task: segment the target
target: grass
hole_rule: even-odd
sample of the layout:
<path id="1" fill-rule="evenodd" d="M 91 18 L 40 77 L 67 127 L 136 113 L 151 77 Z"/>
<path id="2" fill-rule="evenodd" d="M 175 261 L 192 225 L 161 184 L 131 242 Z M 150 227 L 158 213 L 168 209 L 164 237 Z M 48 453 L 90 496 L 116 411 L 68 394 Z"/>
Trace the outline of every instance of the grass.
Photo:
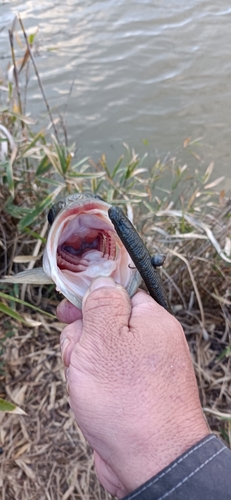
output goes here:
<path id="1" fill-rule="evenodd" d="M 34 35 L 27 37 L 21 21 L 14 20 L 10 34 L 12 64 L 8 71 L 9 79 L 0 82 L 0 264 L 2 275 L 10 274 L 40 265 L 48 227 L 46 219 L 47 210 L 58 196 L 90 189 L 112 204 L 119 204 L 134 222 L 152 255 L 156 250 L 167 255 L 162 274 L 174 313 L 183 326 L 190 348 L 200 391 L 202 405 L 212 430 L 231 447 L 231 398 L 230 394 L 231 370 L 230 328 L 231 324 L 231 202 L 224 190 L 219 188 L 222 178 L 210 180 L 214 170 L 212 162 L 202 174 L 199 168 L 193 174 L 175 158 L 162 162 L 158 160 L 152 167 L 148 166 L 146 156 L 141 158 L 125 144 L 125 153 L 113 167 L 103 154 L 96 164 L 91 158 L 77 158 L 74 146 L 70 147 L 60 137 L 68 136 L 62 122 L 48 110 L 48 116 L 53 128 L 51 133 L 39 128 L 39 124 L 26 113 L 26 95 L 29 70 L 35 71 L 44 98 L 45 92 L 36 69 L 36 61 L 33 54 Z M 3 450 L 0 460 L 4 471 L 3 498 L 63 499 L 74 498 L 94 499 L 107 498 L 95 478 L 91 453 L 74 421 L 69 409 L 64 374 L 59 351 L 59 335 L 63 326 L 55 318 L 55 308 L 60 298 L 52 286 L 0 286 L 0 348 L 4 359 L 0 367 L 0 396 L 24 408 L 28 416 L 0 414 L 1 424 L 1 446 Z M 190 155 L 195 145 L 187 138 L 182 147 Z M 20 39 L 20 47 L 15 46 Z"/>

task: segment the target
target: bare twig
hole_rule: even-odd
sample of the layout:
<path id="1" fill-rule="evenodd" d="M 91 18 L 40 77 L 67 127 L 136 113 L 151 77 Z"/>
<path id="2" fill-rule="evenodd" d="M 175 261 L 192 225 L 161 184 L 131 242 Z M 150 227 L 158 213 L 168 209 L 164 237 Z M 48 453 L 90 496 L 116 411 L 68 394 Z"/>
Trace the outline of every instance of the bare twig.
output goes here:
<path id="1" fill-rule="evenodd" d="M 190 265 L 187 259 L 181 254 L 172 249 L 169 249 L 169 250 L 172 254 L 176 256 L 180 259 L 184 261 L 186 265 L 192 282 L 195 292 L 200 310 L 201 316 L 201 320 L 203 329 L 205 329 L 205 320 L 203 307 L 199 291 Z"/>
<path id="2" fill-rule="evenodd" d="M 49 115 L 50 120 L 52 124 L 55 136 L 58 143 L 60 144 L 60 143 L 57 130 L 54 121 L 50 107 L 45 95 L 45 94 L 40 77 L 37 68 L 35 61 L 26 33 L 20 16 L 18 16 L 18 19 L 25 39 L 27 47 L 34 69 L 42 95 Z"/>
<path id="3" fill-rule="evenodd" d="M 9 32 L 9 37 L 11 49 L 11 53 L 13 66 L 13 70 L 15 82 L 16 89 L 18 100 L 18 104 L 19 112 L 22 116 L 22 108 L 20 92 L 19 84 L 18 79 L 18 75 L 17 71 L 15 55 L 14 50 L 14 41 L 13 32 L 11 29 L 7 32 Z M 25 125 L 23 121 L 21 121 L 21 125 L 23 129 Z"/>

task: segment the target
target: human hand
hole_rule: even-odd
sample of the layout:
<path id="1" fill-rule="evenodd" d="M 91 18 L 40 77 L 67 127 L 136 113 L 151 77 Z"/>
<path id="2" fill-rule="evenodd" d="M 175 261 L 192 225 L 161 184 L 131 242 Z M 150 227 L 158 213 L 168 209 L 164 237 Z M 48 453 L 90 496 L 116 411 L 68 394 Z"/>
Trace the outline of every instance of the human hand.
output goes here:
<path id="1" fill-rule="evenodd" d="M 196 381 L 188 347 L 183 331 L 178 321 L 143 291 L 139 291 L 131 300 L 125 289 L 118 285 L 110 278 L 98 278 L 92 284 L 84 298 L 82 312 L 64 300 L 57 309 L 59 320 L 70 323 L 61 333 L 61 346 L 62 358 L 65 364 L 70 404 L 76 419 L 84 435 L 94 450 L 96 470 L 101 483 L 111 494 L 121 498 L 155 475 L 177 457 L 209 433 L 201 408 Z"/>

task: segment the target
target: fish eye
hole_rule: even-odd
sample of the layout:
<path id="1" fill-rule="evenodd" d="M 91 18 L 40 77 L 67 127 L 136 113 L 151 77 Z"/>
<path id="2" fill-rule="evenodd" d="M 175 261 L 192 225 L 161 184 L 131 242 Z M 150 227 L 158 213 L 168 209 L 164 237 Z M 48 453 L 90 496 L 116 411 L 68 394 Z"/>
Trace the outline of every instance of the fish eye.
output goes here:
<path id="1" fill-rule="evenodd" d="M 56 216 L 55 211 L 53 207 L 51 207 L 48 213 L 48 216 L 47 216 L 49 224 L 52 225 L 53 221 L 54 223 L 55 216 L 55 214 Z"/>
<path id="2" fill-rule="evenodd" d="M 49 224 L 52 225 L 58 213 L 66 206 L 68 201 L 68 197 L 65 199 L 61 199 L 52 205 L 48 213 L 48 216 L 47 216 Z"/>

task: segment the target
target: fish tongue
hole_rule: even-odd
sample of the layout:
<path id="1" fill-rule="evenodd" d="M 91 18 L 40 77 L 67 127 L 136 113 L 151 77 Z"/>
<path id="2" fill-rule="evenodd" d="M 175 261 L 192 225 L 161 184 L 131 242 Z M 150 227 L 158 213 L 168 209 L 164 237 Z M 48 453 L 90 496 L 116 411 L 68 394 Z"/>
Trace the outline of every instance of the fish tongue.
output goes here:
<path id="1" fill-rule="evenodd" d="M 39 267 L 34 269 L 21 272 L 15 275 L 10 276 L 6 276 L 2 279 L 0 279 L 1 284 L 2 283 L 22 283 L 39 285 L 42 284 L 49 284 L 53 283 L 53 280 L 49 277 L 47 275 L 44 271 L 42 267 Z"/>

